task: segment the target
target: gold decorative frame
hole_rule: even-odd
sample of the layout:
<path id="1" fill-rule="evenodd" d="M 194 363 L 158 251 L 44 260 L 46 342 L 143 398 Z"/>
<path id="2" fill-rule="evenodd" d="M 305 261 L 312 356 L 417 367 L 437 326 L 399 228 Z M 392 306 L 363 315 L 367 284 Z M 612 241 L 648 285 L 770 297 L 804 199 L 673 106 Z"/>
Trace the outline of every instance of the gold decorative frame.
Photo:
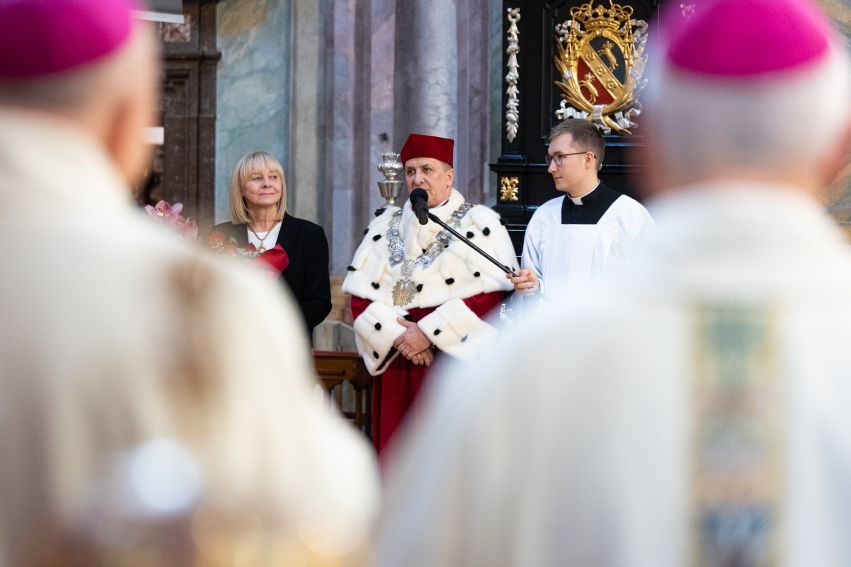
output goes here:
<path id="1" fill-rule="evenodd" d="M 637 97 L 647 82 L 642 79 L 646 58 L 645 52 L 647 25 L 643 20 L 632 19 L 633 10 L 631 6 L 622 6 L 609 0 L 609 8 L 599 4 L 595 7 L 589 2 L 570 9 L 571 18 L 555 27 L 555 37 L 557 52 L 554 63 L 561 79 L 555 83 L 561 91 L 562 101 L 556 115 L 559 119 L 582 118 L 595 122 L 606 132 L 630 133 L 629 128 L 637 125 L 633 119 L 642 111 Z"/>
<path id="2" fill-rule="evenodd" d="M 515 176 L 510 177 L 500 177 L 500 181 L 499 200 L 506 202 L 515 202 L 519 201 L 519 177 Z"/>

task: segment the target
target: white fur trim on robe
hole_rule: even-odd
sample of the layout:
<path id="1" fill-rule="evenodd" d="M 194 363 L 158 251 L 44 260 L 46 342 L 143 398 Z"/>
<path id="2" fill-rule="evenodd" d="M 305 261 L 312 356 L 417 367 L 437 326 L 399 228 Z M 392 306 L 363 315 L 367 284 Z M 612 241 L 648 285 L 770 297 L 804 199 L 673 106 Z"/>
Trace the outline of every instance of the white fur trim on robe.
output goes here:
<path id="1" fill-rule="evenodd" d="M 363 358 L 366 367 L 371 375 L 377 375 L 382 373 L 399 352 L 393 350 L 393 344 L 396 338 L 406 330 L 396 319 L 400 316 L 394 308 L 379 302 L 373 302 L 367 308 L 354 322 L 355 339 L 357 347 Z"/>
<path id="2" fill-rule="evenodd" d="M 469 360 L 475 358 L 483 347 L 491 343 L 497 337 L 497 331 L 490 325 L 479 318 L 466 304 L 462 299 L 452 299 L 439 307 L 434 311 L 419 321 L 418 325 L 432 342 L 442 351 L 462 360 Z"/>
<path id="3" fill-rule="evenodd" d="M 453 237 L 448 247 L 425 269 L 419 266 L 414 269 L 411 278 L 419 290 L 407 308 L 439 307 L 453 300 L 459 300 L 480 294 L 498 291 L 508 292 L 514 288 L 501 270 L 462 242 Z M 406 309 L 393 306 L 392 290 L 401 276 L 401 263 L 391 266 L 388 242 L 390 224 L 397 207 L 390 207 L 372 221 L 362 242 L 356 252 L 343 285 L 344 292 L 381 304 L 401 316 L 407 314 Z M 474 205 L 461 220 L 457 230 L 500 262 L 516 270 L 517 262 L 513 246 L 507 231 L 500 222 L 499 215 L 486 206 Z M 433 222 L 423 225 L 419 224 L 409 204 L 405 204 L 399 226 L 399 231 L 407 258 L 416 258 L 431 244 L 442 227 Z M 378 348 L 363 350 L 369 343 L 358 331 L 370 332 L 368 323 L 358 324 L 360 316 L 355 322 L 359 350 L 368 368 L 384 359 L 376 361 L 374 353 L 383 354 Z M 446 205 L 430 209 L 433 213 L 446 222 L 465 200 L 454 188 Z M 451 348 L 445 352 L 462 357 L 474 350 L 481 341 L 472 341 L 469 346 Z M 441 344 L 449 344 L 448 338 L 434 342 L 442 350 Z M 470 310 L 470 317 L 479 318 Z M 384 370 L 376 368 L 375 373 Z"/>

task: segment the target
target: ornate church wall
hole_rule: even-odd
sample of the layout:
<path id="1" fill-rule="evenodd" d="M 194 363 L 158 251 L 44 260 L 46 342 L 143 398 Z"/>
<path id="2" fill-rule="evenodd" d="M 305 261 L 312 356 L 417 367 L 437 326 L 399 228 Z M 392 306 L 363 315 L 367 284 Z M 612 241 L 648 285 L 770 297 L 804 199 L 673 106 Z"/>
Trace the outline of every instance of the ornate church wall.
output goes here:
<path id="1" fill-rule="evenodd" d="M 290 17 L 289 2 L 285 0 L 226 0 L 219 3 L 217 9 L 218 31 L 218 46 L 221 53 L 217 78 L 216 167 L 216 222 L 228 219 L 228 184 L 234 165 L 243 154 L 256 149 L 265 150 L 280 158 L 286 172 L 290 168 L 290 149 L 288 133 L 290 128 L 290 80 L 291 66 L 289 52 Z"/>
<path id="2" fill-rule="evenodd" d="M 296 216 L 317 222 L 325 229 L 331 250 L 332 287 L 338 291 L 330 319 L 347 320 L 339 284 L 368 223 L 383 202 L 376 185 L 383 177 L 376 168 L 383 152 L 398 151 L 411 130 L 456 138 L 456 184 L 473 203 L 486 202 L 493 192 L 487 163 L 494 159 L 499 140 L 499 113 L 501 81 L 502 12 L 500 0 L 221 0 L 218 5 L 218 47 L 222 55 L 218 70 L 216 185 L 216 221 L 226 220 L 228 180 L 236 160 L 250 149 L 265 149 L 280 157 L 287 176 L 289 210 Z"/>

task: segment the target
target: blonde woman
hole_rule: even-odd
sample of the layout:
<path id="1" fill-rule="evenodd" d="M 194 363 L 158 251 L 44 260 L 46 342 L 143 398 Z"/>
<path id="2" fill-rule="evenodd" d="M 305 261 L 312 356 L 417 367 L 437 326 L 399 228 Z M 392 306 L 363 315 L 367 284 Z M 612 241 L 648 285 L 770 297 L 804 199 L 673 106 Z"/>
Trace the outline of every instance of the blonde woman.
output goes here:
<path id="1" fill-rule="evenodd" d="M 286 283 L 298 302 L 309 336 L 312 337 L 313 328 L 325 319 L 331 308 L 328 262 L 329 256 L 327 240 L 322 228 L 314 223 L 294 217 L 286 212 L 286 184 L 283 170 L 278 160 L 267 152 L 255 151 L 243 156 L 235 166 L 230 185 L 230 211 L 231 221 L 216 225 L 213 230 L 235 239 L 240 246 L 252 244 L 261 251 L 272 249 L 279 243 L 289 256 L 289 263 L 281 275 L 281 281 Z"/>

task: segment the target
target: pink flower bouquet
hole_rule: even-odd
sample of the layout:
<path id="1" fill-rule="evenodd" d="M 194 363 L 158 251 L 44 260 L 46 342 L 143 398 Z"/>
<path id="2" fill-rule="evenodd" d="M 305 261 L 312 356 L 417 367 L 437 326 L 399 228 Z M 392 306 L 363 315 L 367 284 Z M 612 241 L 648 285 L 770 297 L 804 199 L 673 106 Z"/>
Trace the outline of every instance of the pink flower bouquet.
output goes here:
<path id="1" fill-rule="evenodd" d="M 191 240 L 197 240 L 198 236 L 198 227 L 195 219 L 187 219 L 181 215 L 183 208 L 182 203 L 177 203 L 170 205 L 167 201 L 161 200 L 154 206 L 148 205 L 144 206 L 147 213 L 161 224 L 178 235 Z"/>
<path id="2" fill-rule="evenodd" d="M 213 232 L 207 239 L 207 246 L 218 256 L 234 257 L 249 263 L 255 264 L 275 278 L 279 276 L 289 263 L 288 255 L 280 244 L 261 253 L 251 243 L 241 247 L 233 237 L 227 238 L 222 232 Z M 179 236 L 194 241 L 198 239 L 199 230 L 196 221 L 182 216 L 183 205 L 179 202 L 172 205 L 162 199 L 154 206 L 146 205 L 145 209 L 148 214 L 163 226 Z"/>

